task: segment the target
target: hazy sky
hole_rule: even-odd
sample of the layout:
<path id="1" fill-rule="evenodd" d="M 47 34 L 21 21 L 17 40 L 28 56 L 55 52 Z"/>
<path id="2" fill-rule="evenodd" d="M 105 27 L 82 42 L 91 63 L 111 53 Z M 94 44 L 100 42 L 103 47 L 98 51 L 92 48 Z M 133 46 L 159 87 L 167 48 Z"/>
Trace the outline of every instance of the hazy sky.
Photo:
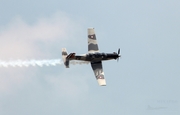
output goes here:
<path id="1" fill-rule="evenodd" d="M 121 53 L 122 57 L 118 62 L 115 60 L 104 62 L 103 67 L 107 84 L 107 87 L 99 87 L 90 65 L 70 65 L 69 70 L 62 65 L 46 67 L 7 67 L 9 68 L 0 67 L 0 115 L 93 115 L 97 114 L 110 115 L 180 115 L 180 60 L 180 0 L 138 0 L 134 1 L 130 0 L 123 1 L 115 0 L 63 0 L 32 0 L 28 1 L 22 0 L 0 0 L 0 60 L 6 61 L 13 60 L 28 60 L 35 59 L 39 60 L 46 59 L 56 59 L 61 58 L 61 48 L 66 47 L 69 52 L 75 52 L 79 54 L 87 52 L 87 27 L 94 27 L 97 35 L 100 51 L 105 52 L 114 52 L 121 48 Z"/>

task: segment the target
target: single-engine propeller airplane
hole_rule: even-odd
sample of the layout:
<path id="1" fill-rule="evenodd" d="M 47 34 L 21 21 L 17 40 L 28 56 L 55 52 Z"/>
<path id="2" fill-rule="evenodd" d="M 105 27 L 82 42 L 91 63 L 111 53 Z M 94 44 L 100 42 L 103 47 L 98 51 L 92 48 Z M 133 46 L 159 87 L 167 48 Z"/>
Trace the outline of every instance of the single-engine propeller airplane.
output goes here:
<path id="1" fill-rule="evenodd" d="M 64 64 L 66 68 L 69 68 L 69 61 L 74 60 L 89 61 L 91 64 L 91 66 L 93 70 L 97 80 L 100 86 L 106 86 L 106 82 L 104 76 L 103 68 L 102 65 L 102 61 L 108 60 L 115 59 L 119 60 L 119 57 L 121 57 L 120 53 L 120 49 L 118 49 L 118 53 L 115 52 L 111 53 L 100 53 L 97 42 L 96 38 L 96 34 L 95 33 L 94 28 L 88 28 L 88 52 L 87 54 L 77 55 L 75 54 L 77 53 L 72 53 L 68 54 L 66 48 L 62 48 L 62 56 Z"/>

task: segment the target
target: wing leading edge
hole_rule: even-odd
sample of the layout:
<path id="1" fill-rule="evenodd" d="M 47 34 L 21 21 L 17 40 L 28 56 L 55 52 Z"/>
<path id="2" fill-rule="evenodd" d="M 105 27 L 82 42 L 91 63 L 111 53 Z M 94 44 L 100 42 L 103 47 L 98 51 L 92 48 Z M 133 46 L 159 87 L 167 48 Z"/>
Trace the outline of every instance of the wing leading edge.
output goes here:
<path id="1" fill-rule="evenodd" d="M 91 61 L 91 66 L 93 70 L 97 80 L 100 86 L 106 86 L 106 82 L 104 76 L 104 74 L 102 66 L 102 62 L 100 61 L 98 62 L 94 62 L 92 63 Z"/>

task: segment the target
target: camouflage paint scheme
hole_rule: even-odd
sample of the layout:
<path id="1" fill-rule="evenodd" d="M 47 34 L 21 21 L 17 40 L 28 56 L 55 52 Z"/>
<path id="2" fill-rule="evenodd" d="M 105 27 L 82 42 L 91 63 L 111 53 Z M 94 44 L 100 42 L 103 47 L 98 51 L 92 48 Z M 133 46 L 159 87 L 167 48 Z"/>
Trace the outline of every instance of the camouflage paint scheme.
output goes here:
<path id="1" fill-rule="evenodd" d="M 104 86 L 106 86 L 106 82 L 104 76 L 103 68 L 102 65 L 102 61 L 116 59 L 120 57 L 122 55 L 117 54 L 116 52 L 110 53 L 100 53 L 99 51 L 98 44 L 96 39 L 96 35 L 94 29 L 95 28 L 88 28 L 88 53 L 86 54 L 81 55 L 77 55 L 74 53 L 70 53 L 69 56 L 66 50 L 66 48 L 62 48 L 62 57 L 64 62 L 64 66 L 65 64 L 66 68 L 69 68 L 69 62 L 70 60 L 74 60 L 89 61 L 91 64 L 91 66 L 93 70 L 97 80 L 99 84 L 99 85 Z"/>

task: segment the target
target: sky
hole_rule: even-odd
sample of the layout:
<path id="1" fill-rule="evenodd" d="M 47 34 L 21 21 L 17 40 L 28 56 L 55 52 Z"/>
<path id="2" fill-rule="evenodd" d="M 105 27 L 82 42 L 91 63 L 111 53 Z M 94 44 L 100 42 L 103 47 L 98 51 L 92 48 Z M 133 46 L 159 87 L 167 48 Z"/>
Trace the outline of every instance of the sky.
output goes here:
<path id="1" fill-rule="evenodd" d="M 103 87 L 99 86 L 92 70 L 90 64 L 76 65 L 72 65 L 67 69 L 61 64 L 53 66 L 6 67 L 0 67 L 0 115 L 57 115 L 61 114 L 70 115 L 89 115 L 96 114 L 111 115 L 115 114 L 124 115 L 180 115 L 180 69 L 179 71 L 180 63 L 180 38 L 180 14 L 180 0 L 135 0 L 137 1 L 128 0 L 124 1 L 120 0 L 90 0 L 78 0 L 74 1 L 70 0 L 33 0 L 29 1 L 21 0 L 0 0 L 0 61 L 25 60 L 61 59 L 61 48 L 67 48 L 68 52 L 75 52 L 79 54 L 87 53 L 87 27 L 94 27 L 96 34 L 100 51 L 103 52 L 117 52 L 118 48 L 121 48 L 121 58 L 118 63 L 116 60 L 103 62 L 103 67 L 107 86 Z"/>

